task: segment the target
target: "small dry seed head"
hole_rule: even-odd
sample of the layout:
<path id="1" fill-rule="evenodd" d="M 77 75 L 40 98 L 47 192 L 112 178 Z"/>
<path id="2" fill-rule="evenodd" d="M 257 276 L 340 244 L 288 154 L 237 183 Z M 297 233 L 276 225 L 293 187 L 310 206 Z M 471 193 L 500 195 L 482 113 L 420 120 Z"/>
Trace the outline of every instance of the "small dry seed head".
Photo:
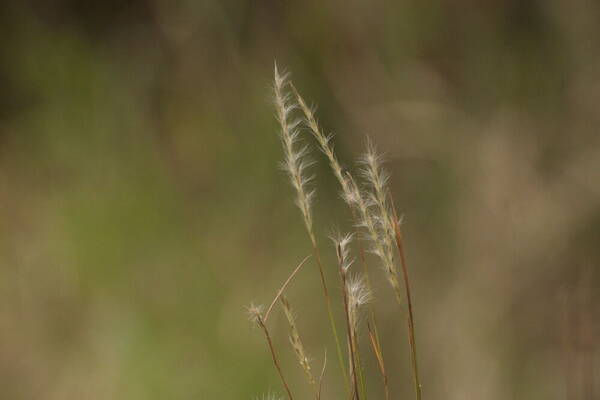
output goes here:
<path id="1" fill-rule="evenodd" d="M 295 320 L 295 315 L 286 297 L 282 295 L 280 299 L 282 304 L 283 309 L 289 324 L 290 332 L 289 339 L 295 354 L 300 365 L 304 371 L 308 381 L 315 392 L 317 389 L 316 382 L 313 375 L 310 361 L 300 337 Z"/>
<path id="2" fill-rule="evenodd" d="M 252 302 L 250 305 L 246 307 L 246 311 L 249 321 L 255 326 L 259 326 L 262 322 L 262 315 L 264 311 L 264 306 L 262 305 L 256 305 Z"/>

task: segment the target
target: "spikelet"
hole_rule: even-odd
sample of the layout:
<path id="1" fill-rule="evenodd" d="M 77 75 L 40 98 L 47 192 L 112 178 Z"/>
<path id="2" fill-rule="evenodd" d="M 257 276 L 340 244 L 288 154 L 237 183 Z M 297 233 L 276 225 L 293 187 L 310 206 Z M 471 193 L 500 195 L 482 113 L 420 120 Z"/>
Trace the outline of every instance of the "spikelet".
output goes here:
<path id="1" fill-rule="evenodd" d="M 334 244 L 339 263 L 343 274 L 346 274 L 354 262 L 354 259 L 349 256 L 350 249 L 349 248 L 354 235 L 351 233 L 344 235 L 338 234 L 331 236 L 331 239 Z"/>
<path id="2" fill-rule="evenodd" d="M 313 242 L 315 241 L 313 230 L 313 221 L 311 209 L 311 205 L 315 194 L 314 190 L 309 189 L 308 186 L 313 177 L 306 174 L 306 170 L 312 163 L 307 157 L 309 149 L 305 146 L 299 146 L 299 131 L 298 127 L 302 120 L 293 118 L 293 112 L 296 107 L 291 100 L 291 96 L 288 91 L 289 83 L 287 73 L 281 74 L 275 63 L 274 72 L 274 85 L 273 87 L 276 116 L 281 128 L 280 135 L 284 152 L 283 168 L 288 175 L 296 193 L 296 204 L 301 211 L 305 225 Z"/>
<path id="3" fill-rule="evenodd" d="M 382 168 L 382 156 L 377 153 L 373 144 L 369 141 L 367 144 L 367 150 L 360 160 L 362 167 L 361 174 L 366 183 L 372 190 L 368 194 L 368 200 L 372 206 L 376 209 L 376 218 L 382 239 L 388 247 L 392 247 L 394 238 L 394 219 L 393 214 L 388 203 L 388 195 L 387 182 L 389 178 L 389 174 Z"/>
<path id="4" fill-rule="evenodd" d="M 380 244 L 379 246 L 374 246 L 372 250 L 382 261 L 384 270 L 389 281 L 393 288 L 397 298 L 400 302 L 401 294 L 398 276 L 393 257 L 394 251 L 395 229 L 394 230 L 395 219 L 388 200 L 388 195 L 387 182 L 389 178 L 388 174 L 382 167 L 382 157 L 377 152 L 373 144 L 369 141 L 367 144 L 367 150 L 360 162 L 362 166 L 361 174 L 367 185 L 371 190 L 368 194 L 368 201 L 372 207 Z"/>
<path id="5" fill-rule="evenodd" d="M 342 186 L 343 193 L 346 194 L 349 190 L 348 184 L 344 175 L 343 170 L 334 152 L 333 146 L 331 142 L 333 135 L 325 135 L 322 131 L 315 117 L 314 111 L 310 108 L 296 89 L 292 83 L 291 86 L 296 98 L 298 103 L 304 114 L 304 122 L 311 132 L 317 141 L 321 150 L 327 157 L 334 174 Z"/>
<path id="6" fill-rule="evenodd" d="M 309 358 L 308 357 L 302 342 L 296 324 L 294 314 L 286 297 L 282 295 L 280 299 L 282 304 L 283 309 L 289 324 L 290 332 L 289 339 L 300 365 L 304 371 L 309 383 L 317 397 L 318 393 L 318 389 L 312 371 Z"/>
<path id="7" fill-rule="evenodd" d="M 344 170 L 341 165 L 335 154 L 332 142 L 333 134 L 325 135 L 322 130 L 317 121 L 313 110 L 307 104 L 295 87 L 291 83 L 291 86 L 296 96 L 297 101 L 304 114 L 304 122 L 316 140 L 321 150 L 327 157 L 331 168 L 341 187 L 342 191 L 342 197 L 347 204 L 353 208 L 357 208 L 361 214 L 367 212 L 367 205 L 358 187 L 352 184 L 352 178 L 349 172 Z"/>
<path id="8" fill-rule="evenodd" d="M 346 290 L 348 298 L 348 304 L 350 325 L 354 333 L 357 331 L 359 323 L 360 311 L 360 307 L 370 302 L 372 298 L 372 294 L 368 289 L 363 276 L 353 275 L 346 280 Z"/>
<path id="9" fill-rule="evenodd" d="M 392 286 L 398 301 L 401 302 L 401 289 L 395 267 L 394 258 L 393 246 L 390 241 L 390 236 L 386 236 L 385 230 L 381 229 L 380 217 L 373 211 L 374 203 L 363 195 L 354 179 L 349 178 L 354 191 L 358 194 L 357 208 L 359 212 L 357 225 L 365 229 L 367 234 L 367 238 L 371 244 L 370 251 L 380 259 L 381 266 L 385 273 L 388 280 Z"/>
<path id="10" fill-rule="evenodd" d="M 328 135 L 324 134 L 316 119 L 314 112 L 307 104 L 295 87 L 291 84 L 293 90 L 299 105 L 304 114 L 304 122 L 316 140 L 321 150 L 327 157 L 331 168 L 341 187 L 342 191 L 342 198 L 352 207 L 357 207 L 362 209 L 358 211 L 363 211 L 367 208 L 359 205 L 364 201 L 359 189 L 353 185 L 351 175 L 343 169 L 335 154 L 332 142 L 333 134 Z"/>

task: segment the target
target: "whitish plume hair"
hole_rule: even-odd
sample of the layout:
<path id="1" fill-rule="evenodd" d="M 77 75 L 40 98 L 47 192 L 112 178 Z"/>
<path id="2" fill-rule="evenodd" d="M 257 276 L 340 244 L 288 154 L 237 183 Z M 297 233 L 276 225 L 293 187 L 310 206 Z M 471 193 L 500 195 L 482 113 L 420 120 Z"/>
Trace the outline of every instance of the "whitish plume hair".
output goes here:
<path id="1" fill-rule="evenodd" d="M 372 301 L 372 296 L 371 292 L 368 288 L 363 277 L 358 275 L 351 275 L 346 281 L 346 288 L 348 299 L 348 304 L 350 325 L 354 331 L 357 331 L 360 314 L 360 307 Z"/>
<path id="2" fill-rule="evenodd" d="M 314 190 L 308 188 L 309 183 L 313 177 L 306 174 L 306 169 L 313 163 L 307 158 L 308 152 L 308 147 L 299 145 L 299 126 L 302 120 L 293 118 L 293 112 L 296 106 L 291 99 L 292 97 L 289 91 L 290 82 L 288 81 L 289 73 L 280 73 L 275 63 L 274 70 L 274 83 L 273 87 L 276 116 L 281 128 L 280 135 L 284 152 L 283 168 L 288 175 L 296 193 L 296 205 L 300 208 L 306 227 L 312 240 L 315 241 L 313 230 L 313 222 L 311 208 L 311 204 L 315 194 Z"/>
<path id="3" fill-rule="evenodd" d="M 331 239 L 334 244 L 339 263 L 342 270 L 342 273 L 346 274 L 354 262 L 354 258 L 350 257 L 350 245 L 354 236 L 351 232 L 344 235 L 338 233 L 331 236 Z"/>

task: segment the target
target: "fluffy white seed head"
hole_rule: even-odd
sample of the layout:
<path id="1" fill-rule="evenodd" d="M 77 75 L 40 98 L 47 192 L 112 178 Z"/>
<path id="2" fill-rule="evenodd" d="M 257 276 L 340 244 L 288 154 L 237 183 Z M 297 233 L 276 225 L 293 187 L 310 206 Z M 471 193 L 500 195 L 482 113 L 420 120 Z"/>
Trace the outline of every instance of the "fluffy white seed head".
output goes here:
<path id="1" fill-rule="evenodd" d="M 394 260 L 395 232 L 394 226 L 396 222 L 388 200 L 388 192 L 387 183 L 390 175 L 382 168 L 383 157 L 376 150 L 372 143 L 368 142 L 366 152 L 361 159 L 361 174 L 369 190 L 367 194 L 369 205 L 372 209 L 373 220 L 375 224 L 375 230 L 377 234 L 378 241 L 372 245 L 371 251 L 380 258 L 385 273 L 395 292 L 397 298 L 400 299 L 400 287 Z"/>

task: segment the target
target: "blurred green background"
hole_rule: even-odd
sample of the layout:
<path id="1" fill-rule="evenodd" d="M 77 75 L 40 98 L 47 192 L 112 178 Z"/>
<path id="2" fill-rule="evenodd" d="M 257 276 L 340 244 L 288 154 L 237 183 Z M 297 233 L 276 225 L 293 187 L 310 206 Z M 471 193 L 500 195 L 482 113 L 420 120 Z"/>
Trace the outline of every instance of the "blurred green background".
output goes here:
<path id="1" fill-rule="evenodd" d="M 386 154 L 396 206 L 404 216 L 404 232 L 412 279 L 424 395 L 429 399 L 592 399 L 600 393 L 598 342 L 600 230 L 600 3 L 591 0 L 375 1 L 130 0 L 126 1 L 24 0 L 0 4 L 0 398 L 5 399 L 246 399 L 270 390 L 282 392 L 262 337 L 246 320 L 243 307 L 253 301 L 267 303 L 291 270 L 311 250 L 289 184 L 277 165 L 282 158 L 270 90 L 274 60 L 293 71 L 293 79 L 306 98 L 318 104 L 319 119 L 327 131 L 335 131 L 335 148 L 349 169 L 364 147 L 366 134 Z M 330 398 L 344 398 L 314 265 L 308 265 L 288 291 L 303 335 L 318 370 L 327 346 L 330 358 L 325 393 Z M 394 399 L 412 396 L 404 321 L 381 274 L 374 269 L 377 313 Z M 321 154 L 315 151 L 317 181 L 316 226 L 333 288 L 333 251 L 327 238 L 333 228 L 348 229 L 351 221 Z M 287 342 L 284 320 L 276 313 L 271 330 L 297 397 L 309 395 Z M 374 359 L 364 347 L 370 398 L 381 398 L 382 390 Z"/>

